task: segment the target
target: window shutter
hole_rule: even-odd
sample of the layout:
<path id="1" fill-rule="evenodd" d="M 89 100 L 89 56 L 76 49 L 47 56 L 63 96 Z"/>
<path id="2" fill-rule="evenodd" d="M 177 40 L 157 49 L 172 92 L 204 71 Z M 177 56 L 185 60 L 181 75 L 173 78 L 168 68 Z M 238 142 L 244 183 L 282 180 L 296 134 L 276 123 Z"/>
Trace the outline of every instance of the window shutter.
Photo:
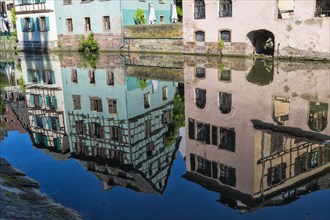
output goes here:
<path id="1" fill-rule="evenodd" d="M 50 96 L 46 96 L 46 104 L 47 108 L 50 108 Z"/>
<path id="2" fill-rule="evenodd" d="M 31 0 L 27 0 L 27 3 L 30 4 L 31 4 Z"/>
<path id="3" fill-rule="evenodd" d="M 38 31 L 42 30 L 40 28 L 40 18 L 38 17 L 36 17 L 36 21 L 37 31 Z"/>
<path id="4" fill-rule="evenodd" d="M 56 96 L 53 96 L 54 109 L 57 110 L 57 101 Z"/>
<path id="5" fill-rule="evenodd" d="M 56 150 L 61 150 L 61 143 L 60 138 L 56 138 L 55 141 L 55 147 L 58 149 Z"/>
<path id="6" fill-rule="evenodd" d="M 34 124 L 34 126 L 37 126 L 37 119 L 36 115 L 35 114 L 33 118 Z"/>
<path id="7" fill-rule="evenodd" d="M 56 126 L 56 130 L 59 131 L 60 129 L 59 118 L 56 118 L 55 120 Z"/>
<path id="8" fill-rule="evenodd" d="M 188 129 L 189 139 L 190 139 L 194 140 L 195 138 L 195 126 L 194 119 L 189 118 L 188 121 Z"/>
<path id="9" fill-rule="evenodd" d="M 31 107 L 35 107 L 34 96 L 35 95 L 30 95 L 30 105 Z"/>
<path id="10" fill-rule="evenodd" d="M 41 0 L 42 3 L 46 3 L 46 0 Z"/>
<path id="11" fill-rule="evenodd" d="M 25 32 L 24 20 L 25 19 L 21 18 L 20 17 L 21 27 L 22 32 Z M 22 5 L 22 0 L 21 1 L 20 5 L 21 3 Z"/>
<path id="12" fill-rule="evenodd" d="M 39 71 L 36 70 L 36 74 L 37 82 L 40 83 L 41 82 L 41 78 L 42 78 L 40 75 Z"/>
<path id="13" fill-rule="evenodd" d="M 48 15 L 46 18 L 45 16 L 46 24 L 46 31 L 50 31 L 50 26 L 49 19 Z"/>
<path id="14" fill-rule="evenodd" d="M 22 0 L 18 0 L 18 5 L 22 5 L 23 3 L 23 1 Z M 21 19 L 22 19 L 22 18 L 21 17 Z"/>
<path id="15" fill-rule="evenodd" d="M 194 154 L 190 154 L 190 161 L 191 167 L 191 171 L 195 171 L 195 155 Z"/>
<path id="16" fill-rule="evenodd" d="M 36 141 L 35 139 L 36 144 L 39 144 L 40 142 L 39 138 L 39 134 L 37 132 L 35 135 L 36 137 Z"/>
<path id="17" fill-rule="evenodd" d="M 212 145 L 213 145 L 217 146 L 218 144 L 218 138 L 217 127 L 216 126 L 212 126 Z"/>
<path id="18" fill-rule="evenodd" d="M 34 3 L 37 4 L 39 3 L 39 0 L 34 0 Z"/>
<path id="19" fill-rule="evenodd" d="M 53 84 L 57 83 L 55 81 L 55 75 L 54 71 L 51 71 L 52 84 Z"/>
<path id="20" fill-rule="evenodd" d="M 204 125 L 205 127 L 205 140 L 206 144 L 210 144 L 210 124 L 206 124 Z"/>
<path id="21" fill-rule="evenodd" d="M 39 95 L 38 98 L 39 98 L 40 106 L 43 107 L 43 99 L 41 95 Z"/>
<path id="22" fill-rule="evenodd" d="M 48 137 L 44 135 L 43 138 L 43 142 L 46 147 L 48 147 Z"/>
<path id="23" fill-rule="evenodd" d="M 43 128 L 46 128 L 46 122 L 44 117 L 42 117 L 42 120 Z"/>
<path id="24" fill-rule="evenodd" d="M 31 75 L 29 74 L 31 74 L 29 70 L 27 70 L 27 78 L 28 82 L 31 82 Z"/>
<path id="25" fill-rule="evenodd" d="M 30 19 L 31 30 L 32 32 L 35 31 L 34 19 L 32 16 Z"/>

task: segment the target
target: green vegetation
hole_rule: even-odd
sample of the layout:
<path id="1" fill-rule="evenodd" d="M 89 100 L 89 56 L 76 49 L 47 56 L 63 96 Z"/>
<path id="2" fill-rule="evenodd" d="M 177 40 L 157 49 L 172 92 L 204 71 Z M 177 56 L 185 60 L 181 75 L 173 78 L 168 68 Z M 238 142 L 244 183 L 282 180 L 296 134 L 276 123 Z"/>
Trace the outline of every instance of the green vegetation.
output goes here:
<path id="1" fill-rule="evenodd" d="M 221 55 L 222 55 L 222 51 L 225 47 L 223 40 L 220 38 L 218 40 L 218 51 L 220 54 Z"/>
<path id="2" fill-rule="evenodd" d="M 20 86 L 21 91 L 24 92 L 25 90 L 25 83 L 23 77 L 21 76 L 18 80 L 18 82 Z"/>
<path id="3" fill-rule="evenodd" d="M 141 78 L 139 78 L 137 84 L 138 82 L 138 87 L 142 90 L 143 90 L 148 86 L 147 79 Z"/>
<path id="4" fill-rule="evenodd" d="M 165 146 L 171 146 L 177 140 L 179 129 L 180 127 L 184 127 L 185 123 L 185 117 L 184 113 L 185 113 L 184 99 L 184 95 L 182 94 L 177 93 L 174 98 L 173 105 L 173 113 L 171 121 L 170 125 L 169 123 L 168 131 L 165 136 L 164 142 Z"/>
<path id="5" fill-rule="evenodd" d="M 99 59 L 99 52 L 100 47 L 97 41 L 97 40 L 94 39 L 94 34 L 92 33 L 90 33 L 87 38 L 86 40 L 84 36 L 83 35 L 81 40 L 79 43 L 78 49 L 80 58 L 83 63 L 84 63 L 85 67 L 88 66 L 89 66 L 95 69 Z"/>
<path id="6" fill-rule="evenodd" d="M 182 21 L 183 14 L 182 5 L 182 0 L 176 0 L 176 7 L 178 16 L 178 20 L 179 22 Z"/>
<path id="7" fill-rule="evenodd" d="M 14 28 L 16 28 L 16 24 L 17 18 L 15 9 L 14 6 L 11 10 L 11 21 L 13 25 Z"/>
<path id="8" fill-rule="evenodd" d="M 134 14 L 134 20 L 137 25 L 146 24 L 146 20 L 144 10 L 140 8 L 137 8 L 136 12 Z"/>
<path id="9" fill-rule="evenodd" d="M 2 93 L 2 89 L 0 86 L 0 115 L 6 114 L 5 113 L 5 100 L 3 98 Z"/>
<path id="10" fill-rule="evenodd" d="M 98 52 L 100 48 L 99 44 L 98 43 L 94 38 L 94 34 L 92 33 L 90 33 L 87 38 L 86 40 L 84 36 L 83 35 L 81 41 L 79 42 L 78 51 L 81 53 L 89 53 Z"/>

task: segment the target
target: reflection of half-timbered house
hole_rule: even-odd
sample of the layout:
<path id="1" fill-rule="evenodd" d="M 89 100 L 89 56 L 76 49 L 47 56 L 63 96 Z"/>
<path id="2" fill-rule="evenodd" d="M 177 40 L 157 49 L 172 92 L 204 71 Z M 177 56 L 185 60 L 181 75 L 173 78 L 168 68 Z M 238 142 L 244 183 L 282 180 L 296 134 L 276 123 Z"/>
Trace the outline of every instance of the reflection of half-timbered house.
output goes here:
<path id="1" fill-rule="evenodd" d="M 329 176 L 330 164 L 330 140 L 328 100 L 325 94 L 329 94 L 329 86 L 325 83 L 330 80 L 325 68 L 312 71 L 306 65 L 299 70 L 299 78 L 283 64 L 278 66 L 276 75 L 273 67 L 267 68 L 271 63 L 262 60 L 250 62 L 234 60 L 224 60 L 222 64 L 215 63 L 202 64 L 201 59 L 191 59 L 185 69 L 185 112 L 187 131 L 186 160 L 187 172 L 184 177 L 221 194 L 220 202 L 242 211 L 251 211 L 267 206 L 284 204 L 296 200 L 299 196 L 318 189 L 328 189 L 330 185 L 323 181 Z M 229 80 L 224 80 L 223 71 L 231 68 Z M 203 65 L 206 67 L 202 78 L 199 71 L 195 70 Z M 258 75 L 266 71 L 265 79 Z M 312 73 L 318 77 L 309 78 Z M 301 84 L 306 85 L 302 89 Z"/>
<path id="2" fill-rule="evenodd" d="M 107 176 L 100 179 L 108 178 L 108 185 L 117 185 L 111 182 L 119 181 L 119 185 L 129 186 L 133 184 L 125 183 L 122 176 L 110 181 L 110 174 L 117 175 L 112 167 L 118 167 L 131 174 L 138 175 L 150 184 L 158 192 L 163 192 L 173 156 L 175 152 L 175 146 L 164 146 L 164 139 L 167 132 L 173 106 L 173 100 L 176 89 L 176 85 L 172 82 L 156 80 L 139 79 L 134 77 L 127 77 L 120 56 L 109 56 L 108 60 L 112 61 L 108 64 L 103 64 L 98 68 L 92 70 L 79 67 L 69 64 L 62 68 L 63 80 L 68 83 L 63 86 L 65 103 L 66 108 L 69 140 L 72 156 L 82 161 L 90 161 L 88 168 L 98 173 L 103 169 Z M 146 191 L 139 187 L 134 187 L 140 191 Z M 105 163 L 109 167 L 102 167 Z"/>
<path id="3" fill-rule="evenodd" d="M 37 56 L 22 58 L 22 70 L 26 71 L 25 80 L 27 82 L 26 91 L 26 99 L 29 116 L 29 120 L 30 130 L 34 145 L 41 148 L 48 148 L 51 150 L 61 152 L 68 150 L 67 140 L 65 126 L 65 117 L 64 113 L 63 96 L 61 75 L 58 61 L 56 61 L 56 57 L 46 57 L 35 55 Z"/>

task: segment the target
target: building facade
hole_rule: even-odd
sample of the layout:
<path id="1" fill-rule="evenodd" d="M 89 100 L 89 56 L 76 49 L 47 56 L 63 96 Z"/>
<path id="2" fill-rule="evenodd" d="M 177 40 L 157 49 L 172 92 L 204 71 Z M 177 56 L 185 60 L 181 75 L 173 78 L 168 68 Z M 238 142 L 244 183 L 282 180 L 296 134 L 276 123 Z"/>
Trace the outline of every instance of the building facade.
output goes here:
<path id="1" fill-rule="evenodd" d="M 192 0 L 188 1 L 183 1 L 183 25 L 185 53 L 211 53 L 215 54 L 219 53 L 244 55 L 257 54 L 262 54 L 276 56 L 281 56 L 318 57 L 322 58 L 329 57 L 330 51 L 329 32 L 330 34 L 330 2 L 327 0 L 310 0 L 306 1 L 282 0 L 275 0 L 259 2 L 251 1 L 211 0 Z"/>

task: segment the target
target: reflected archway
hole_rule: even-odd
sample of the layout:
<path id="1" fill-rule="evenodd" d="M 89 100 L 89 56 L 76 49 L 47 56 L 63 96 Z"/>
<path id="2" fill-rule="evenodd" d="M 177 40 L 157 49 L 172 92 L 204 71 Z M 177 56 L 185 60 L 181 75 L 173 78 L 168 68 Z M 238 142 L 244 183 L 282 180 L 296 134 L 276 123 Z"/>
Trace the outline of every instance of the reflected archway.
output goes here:
<path id="1" fill-rule="evenodd" d="M 319 132 L 323 131 L 327 126 L 328 104 L 326 103 L 314 102 L 310 102 L 309 112 L 308 125 L 310 129 L 314 131 Z"/>
<path id="2" fill-rule="evenodd" d="M 272 60 L 256 59 L 253 66 L 250 71 L 246 77 L 247 81 L 251 83 L 256 84 L 260 86 L 262 86 L 270 84 L 273 80 L 274 68 L 274 64 Z"/>

